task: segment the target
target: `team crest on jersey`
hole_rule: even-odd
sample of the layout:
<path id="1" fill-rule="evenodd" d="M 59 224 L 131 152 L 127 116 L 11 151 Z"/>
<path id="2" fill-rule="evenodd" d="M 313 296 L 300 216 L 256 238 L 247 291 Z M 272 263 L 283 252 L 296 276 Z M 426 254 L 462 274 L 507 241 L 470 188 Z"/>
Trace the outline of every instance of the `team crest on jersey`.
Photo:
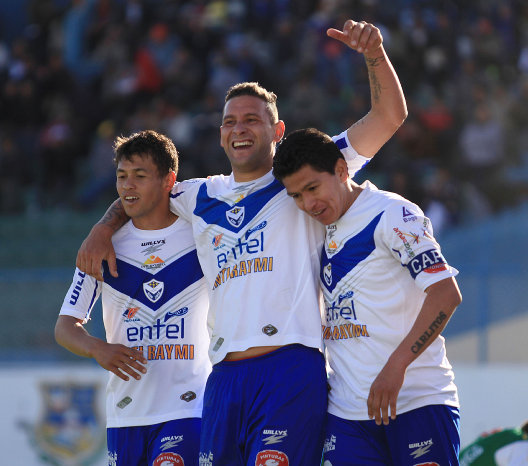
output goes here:
<path id="1" fill-rule="evenodd" d="M 150 301 L 154 303 L 158 301 L 162 297 L 164 289 L 164 282 L 158 281 L 153 279 L 148 282 L 143 283 L 143 288 L 145 295 Z"/>
<path id="2" fill-rule="evenodd" d="M 323 272 L 324 279 L 326 284 L 329 286 L 332 284 L 332 267 L 330 262 L 328 265 L 324 267 Z"/>
<path id="3" fill-rule="evenodd" d="M 287 456 L 284 452 L 275 450 L 264 450 L 259 452 L 258 452 L 255 463 L 255 466 L 289 466 L 289 460 Z"/>
<path id="4" fill-rule="evenodd" d="M 104 449 L 106 437 L 103 420 L 98 411 L 96 402 L 100 388 L 98 384 L 88 383 L 70 383 L 59 382 L 42 384 L 40 388 L 43 404 L 41 417 L 35 426 L 24 426 L 31 437 L 31 443 L 37 451 L 40 457 L 46 459 L 55 464 L 91 464 L 97 456 L 101 454 Z"/>
<path id="5" fill-rule="evenodd" d="M 245 206 L 239 207 L 240 206 L 236 206 L 231 209 L 227 211 L 226 212 L 226 216 L 227 220 L 232 226 L 236 228 L 240 228 L 244 219 L 245 213 Z"/>

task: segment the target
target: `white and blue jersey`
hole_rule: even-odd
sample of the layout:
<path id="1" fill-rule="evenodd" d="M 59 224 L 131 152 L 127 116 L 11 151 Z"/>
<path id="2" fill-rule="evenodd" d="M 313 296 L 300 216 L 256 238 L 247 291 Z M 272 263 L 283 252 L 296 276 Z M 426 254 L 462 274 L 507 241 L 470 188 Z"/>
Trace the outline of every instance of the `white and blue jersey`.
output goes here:
<path id="1" fill-rule="evenodd" d="M 110 372 L 106 396 L 107 427 L 147 426 L 177 419 L 201 417 L 205 384 L 211 367 L 207 353 L 209 338 L 206 325 L 208 302 L 203 276 L 198 260 L 190 226 L 184 219 L 177 219 L 171 226 L 158 230 L 138 230 L 130 221 L 113 235 L 112 240 L 116 254 L 119 278 L 110 276 L 107 265 L 103 264 L 104 282 L 99 282 L 77 269 L 71 286 L 59 313 L 87 321 L 96 300 L 101 295 L 106 338 L 109 343 L 117 343 L 139 349 L 147 359 L 147 373 L 139 380 L 124 381 Z"/>
<path id="2" fill-rule="evenodd" d="M 310 347 L 321 348 L 320 294 L 318 280 L 321 248 L 324 236 L 324 226 L 300 211 L 288 196 L 282 184 L 274 178 L 271 171 L 260 178 L 249 182 L 237 183 L 232 176 L 217 175 L 205 180 L 191 180 L 177 184 L 171 195 L 171 210 L 191 222 L 199 258 L 208 288 L 210 304 L 208 322 L 212 336 L 209 353 L 213 365 L 223 360 L 228 352 L 242 351 L 251 347 L 283 345 L 297 343 Z M 348 142 L 345 132 L 334 139 L 346 158 L 351 173 L 355 173 L 369 160 L 357 154 Z"/>
<path id="3" fill-rule="evenodd" d="M 443 279 L 457 275 L 458 271 L 447 264 L 435 239 L 430 221 L 417 206 L 397 194 L 381 191 L 369 182 L 364 182 L 362 191 L 347 212 L 334 224 L 327 226 L 326 239 L 321 261 L 321 280 L 325 303 L 323 332 L 331 390 L 329 396 L 329 413 L 344 419 L 355 420 L 368 420 L 367 403 L 370 387 L 390 356 L 410 330 L 420 311 L 429 286 Z M 398 414 L 432 404 L 458 407 L 458 398 L 452 369 L 447 359 L 443 337 L 439 336 L 408 368 L 397 401 Z"/>

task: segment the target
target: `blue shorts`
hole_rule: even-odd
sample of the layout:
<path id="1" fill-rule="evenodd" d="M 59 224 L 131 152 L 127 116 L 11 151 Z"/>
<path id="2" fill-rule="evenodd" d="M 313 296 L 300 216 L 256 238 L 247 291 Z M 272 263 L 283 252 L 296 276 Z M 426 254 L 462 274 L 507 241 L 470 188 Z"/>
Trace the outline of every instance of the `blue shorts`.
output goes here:
<path id="1" fill-rule="evenodd" d="M 328 413 L 324 456 L 324 466 L 380 465 L 415 466 L 423 465 L 436 466 L 458 465 L 458 456 L 460 447 L 459 426 L 459 409 L 444 405 L 430 405 L 397 415 L 396 420 L 389 420 L 389 425 L 376 425 L 374 420 L 360 421 L 346 420 Z"/>
<path id="2" fill-rule="evenodd" d="M 169 421 L 153 425 L 115 428 L 107 428 L 108 457 L 110 465 L 121 466 L 167 466 L 171 465 L 180 466 L 198 466 L 198 460 L 200 429 L 201 422 L 200 418 L 189 418 Z"/>
<path id="3" fill-rule="evenodd" d="M 321 462 L 327 404 L 327 386 L 324 359 L 319 350 L 297 344 L 285 346 L 263 356 L 239 361 L 224 361 L 214 365 L 207 382 L 205 390 L 200 447 L 200 465 L 228 466 L 271 466 L 319 466 Z"/>

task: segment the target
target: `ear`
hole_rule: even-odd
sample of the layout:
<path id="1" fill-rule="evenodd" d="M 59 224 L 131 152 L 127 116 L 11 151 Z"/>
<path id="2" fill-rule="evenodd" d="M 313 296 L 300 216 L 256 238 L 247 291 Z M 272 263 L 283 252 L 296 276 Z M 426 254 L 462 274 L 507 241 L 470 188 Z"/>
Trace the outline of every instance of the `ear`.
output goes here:
<path id="1" fill-rule="evenodd" d="M 285 131 L 285 125 L 283 120 L 279 120 L 275 125 L 275 133 L 273 141 L 276 143 L 280 142 L 284 135 Z"/>
<path id="2" fill-rule="evenodd" d="M 167 175 L 165 179 L 166 182 L 165 187 L 168 192 L 170 192 L 172 189 L 176 181 L 176 174 L 174 171 L 170 171 Z"/>
<path id="3" fill-rule="evenodd" d="M 348 178 L 348 166 L 345 160 L 341 158 L 340 158 L 336 161 L 335 168 L 335 172 L 341 182 L 345 182 Z"/>

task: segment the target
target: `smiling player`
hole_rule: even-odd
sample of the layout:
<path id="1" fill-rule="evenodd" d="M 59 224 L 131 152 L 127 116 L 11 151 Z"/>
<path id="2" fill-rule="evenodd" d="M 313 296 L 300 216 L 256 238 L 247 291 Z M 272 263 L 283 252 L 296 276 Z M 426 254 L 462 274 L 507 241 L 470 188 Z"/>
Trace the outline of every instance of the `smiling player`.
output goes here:
<path id="1" fill-rule="evenodd" d="M 169 193 L 175 183 L 178 159 L 176 149 L 170 139 L 153 131 L 144 131 L 125 138 L 117 138 L 114 149 L 117 168 L 117 191 L 130 221 L 112 237 L 121 274 L 117 279 L 110 275 L 106 263 L 103 272 L 104 282 L 98 281 L 77 269 L 71 286 L 66 296 L 57 321 L 55 332 L 57 342 L 77 355 L 93 358 L 109 373 L 106 402 L 108 451 L 110 464 L 127 466 L 140 465 L 157 465 L 161 463 L 197 465 L 204 386 L 211 367 L 207 354 L 209 340 L 206 324 L 208 302 L 202 272 L 198 262 L 190 225 L 169 211 Z M 102 299 L 103 315 L 107 341 L 91 336 L 83 327 L 89 319 L 94 303 L 100 295 Z"/>

